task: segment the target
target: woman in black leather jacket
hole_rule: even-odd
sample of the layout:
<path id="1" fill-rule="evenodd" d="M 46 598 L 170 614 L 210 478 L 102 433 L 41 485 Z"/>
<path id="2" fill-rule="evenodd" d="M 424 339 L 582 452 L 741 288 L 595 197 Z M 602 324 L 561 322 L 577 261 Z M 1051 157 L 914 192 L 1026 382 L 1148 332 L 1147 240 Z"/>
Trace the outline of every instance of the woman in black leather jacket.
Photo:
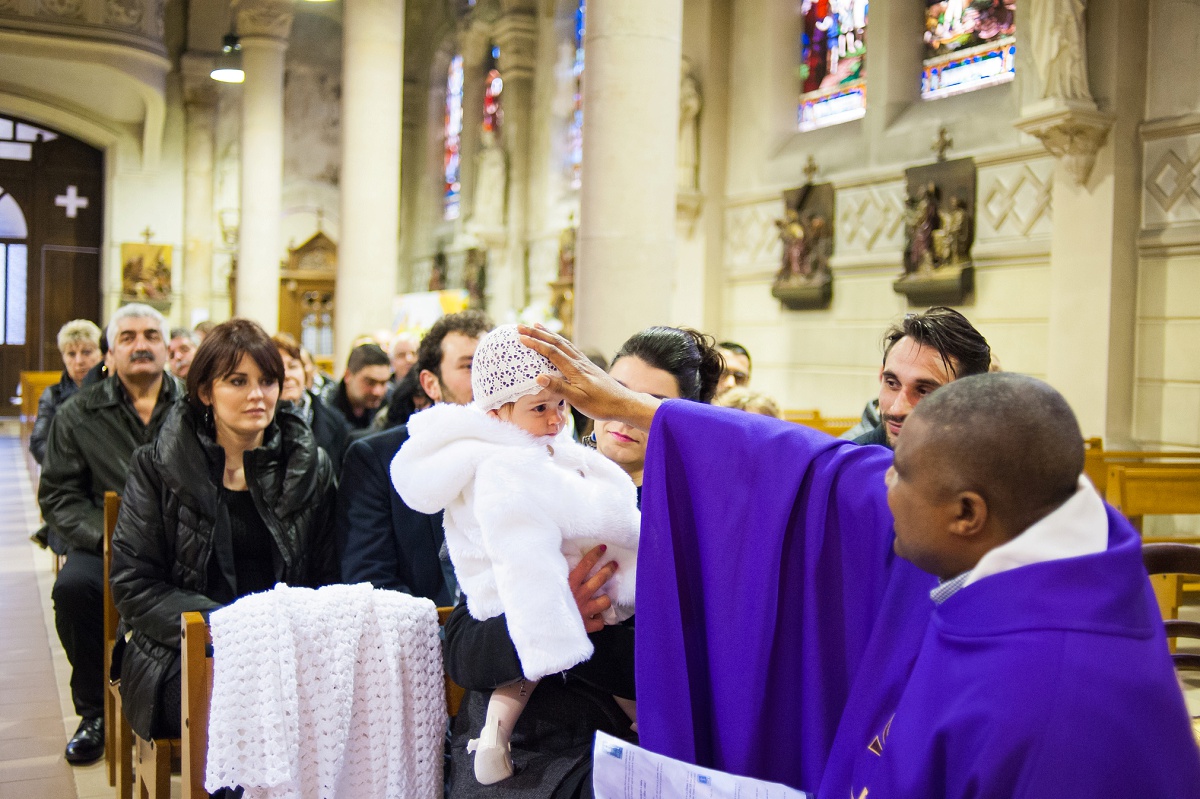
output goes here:
<path id="1" fill-rule="evenodd" d="M 180 614 L 185 611 L 212 611 L 246 594 L 272 588 L 277 582 L 314 587 L 337 581 L 331 520 L 337 483 L 328 457 L 316 445 L 306 422 L 290 412 L 275 412 L 283 377 L 283 366 L 274 343 L 258 325 L 238 318 L 217 326 L 202 342 L 187 376 L 188 400 L 172 408 L 155 443 L 140 448 L 134 455 L 112 544 L 111 591 L 124 626 L 132 632 L 121 662 L 121 696 L 131 728 L 142 738 L 179 736 Z"/>

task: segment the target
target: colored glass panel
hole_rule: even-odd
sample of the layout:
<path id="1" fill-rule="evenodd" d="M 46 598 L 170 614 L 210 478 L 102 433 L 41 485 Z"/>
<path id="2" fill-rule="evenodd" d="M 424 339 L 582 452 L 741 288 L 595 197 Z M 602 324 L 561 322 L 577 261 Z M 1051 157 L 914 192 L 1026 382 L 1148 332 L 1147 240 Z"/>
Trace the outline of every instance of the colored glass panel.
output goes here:
<path id="1" fill-rule="evenodd" d="M 865 100 L 868 0 L 803 0 L 799 8 L 802 20 L 800 77 L 801 91 L 798 112 L 798 128 L 804 131 L 857 119 L 865 115 Z"/>
<path id="2" fill-rule="evenodd" d="M 926 14 L 922 79 L 922 98 L 935 99 L 1011 81 L 1015 75 L 1016 55 L 1015 22 L 1016 0 L 926 0 Z"/>

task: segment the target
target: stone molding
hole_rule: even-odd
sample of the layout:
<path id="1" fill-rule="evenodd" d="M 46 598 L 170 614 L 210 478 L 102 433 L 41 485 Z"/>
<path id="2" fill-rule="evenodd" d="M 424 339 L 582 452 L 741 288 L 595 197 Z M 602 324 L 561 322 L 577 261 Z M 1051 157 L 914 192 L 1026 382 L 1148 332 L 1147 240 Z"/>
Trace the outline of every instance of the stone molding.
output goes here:
<path id="1" fill-rule="evenodd" d="M 520 11 L 514 11 L 505 14 L 498 19 L 493 30 L 495 40 L 500 49 L 499 66 L 505 80 L 522 79 L 533 79 L 536 64 L 537 44 L 537 24 L 534 14 Z"/>
<path id="2" fill-rule="evenodd" d="M 42 32 L 60 36 L 131 45 L 164 56 L 163 23 L 164 4 L 162 0 L 0 0 L 0 29 Z"/>
<path id="3" fill-rule="evenodd" d="M 188 52 L 181 55 L 180 64 L 184 101 L 187 106 L 215 107 L 218 101 L 218 85 L 210 76 L 214 62 L 214 57 L 211 53 Z"/>
<path id="4" fill-rule="evenodd" d="M 236 7 L 237 32 L 243 38 L 265 38 L 278 40 L 285 43 L 289 37 L 294 15 L 292 3 L 285 0 L 242 0 Z"/>
<path id="5" fill-rule="evenodd" d="M 1077 184 L 1083 186 L 1090 175 L 1098 151 L 1104 145 L 1114 117 L 1098 111 L 1093 103 L 1084 101 L 1050 100 L 1026 108 L 1014 125 L 1019 130 L 1037 138 L 1050 153 L 1064 162 Z"/>

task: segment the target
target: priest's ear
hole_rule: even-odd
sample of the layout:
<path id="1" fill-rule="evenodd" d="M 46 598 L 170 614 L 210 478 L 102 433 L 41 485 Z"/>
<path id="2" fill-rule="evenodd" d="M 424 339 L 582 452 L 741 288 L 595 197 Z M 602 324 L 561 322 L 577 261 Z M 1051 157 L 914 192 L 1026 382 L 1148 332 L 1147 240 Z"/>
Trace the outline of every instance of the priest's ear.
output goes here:
<path id="1" fill-rule="evenodd" d="M 984 497 L 976 491 L 965 490 L 958 493 L 955 499 L 955 515 L 950 527 L 951 533 L 957 537 L 967 539 L 978 540 L 984 537 L 990 517 L 990 510 Z"/>

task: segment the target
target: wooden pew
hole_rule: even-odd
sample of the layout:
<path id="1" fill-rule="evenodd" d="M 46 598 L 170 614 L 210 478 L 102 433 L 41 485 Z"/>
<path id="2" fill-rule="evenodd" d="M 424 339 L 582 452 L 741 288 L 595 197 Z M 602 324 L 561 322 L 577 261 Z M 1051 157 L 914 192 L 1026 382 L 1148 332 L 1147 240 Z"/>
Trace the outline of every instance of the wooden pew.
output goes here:
<path id="1" fill-rule="evenodd" d="M 134 783 L 132 760 L 133 743 L 132 732 L 123 715 L 119 690 L 119 679 L 112 679 L 112 655 L 117 636 L 119 617 L 112 598 L 110 580 L 111 558 L 111 542 L 120 508 L 120 496 L 114 492 L 106 492 L 104 508 L 103 570 L 103 640 L 105 689 L 104 694 L 105 730 L 105 757 L 109 784 L 115 787 L 118 799 L 132 799 Z"/>
<path id="2" fill-rule="evenodd" d="M 1085 439 L 1085 459 L 1084 472 L 1102 496 L 1106 496 L 1110 466 L 1124 464 L 1153 464 L 1165 466 L 1173 464 L 1192 465 L 1200 465 L 1200 451 L 1157 450 L 1104 450 L 1101 438 Z"/>
<path id="3" fill-rule="evenodd" d="M 444 674 L 444 679 L 446 690 L 447 715 L 452 718 L 457 715 L 466 691 L 453 681 L 448 674 Z M 438 625 L 443 627 L 453 611 L 454 607 L 438 607 Z"/>
<path id="4" fill-rule="evenodd" d="M 106 757 L 111 783 L 115 785 L 119 799 L 131 799 L 135 791 L 141 799 L 170 799 L 170 778 L 172 761 L 181 755 L 181 739 L 165 739 L 143 740 L 132 732 L 123 714 L 119 689 L 119 679 L 111 679 L 112 650 L 120 620 L 112 598 L 110 576 L 112 535 L 119 513 L 121 499 L 114 491 L 105 494 L 105 522 L 103 574 L 104 634 L 105 675 L 108 682 L 105 695 Z"/>
<path id="5" fill-rule="evenodd" d="M 858 424 L 861 417 L 824 417 L 819 410 L 784 410 L 783 419 L 787 421 L 800 424 L 820 430 L 832 436 L 838 436 Z"/>
<path id="6" fill-rule="evenodd" d="M 182 799 L 208 799 L 209 794 L 204 788 L 208 739 L 208 728 L 213 682 L 213 656 L 211 630 L 202 612 L 184 612 L 181 617 L 182 675 L 181 725 L 182 733 L 181 752 Z"/>

